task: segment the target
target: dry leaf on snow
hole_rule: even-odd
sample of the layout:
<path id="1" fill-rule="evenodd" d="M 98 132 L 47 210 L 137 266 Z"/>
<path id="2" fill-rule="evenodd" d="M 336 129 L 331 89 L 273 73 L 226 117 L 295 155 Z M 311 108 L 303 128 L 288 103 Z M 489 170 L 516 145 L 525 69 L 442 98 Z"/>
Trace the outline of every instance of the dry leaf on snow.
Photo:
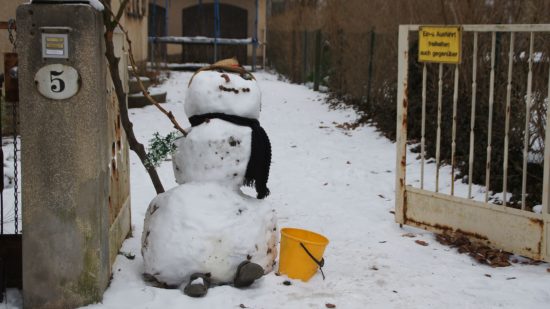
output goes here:
<path id="1" fill-rule="evenodd" d="M 428 243 L 424 241 L 420 240 L 416 240 L 415 243 L 416 243 L 423 246 L 428 246 Z"/>

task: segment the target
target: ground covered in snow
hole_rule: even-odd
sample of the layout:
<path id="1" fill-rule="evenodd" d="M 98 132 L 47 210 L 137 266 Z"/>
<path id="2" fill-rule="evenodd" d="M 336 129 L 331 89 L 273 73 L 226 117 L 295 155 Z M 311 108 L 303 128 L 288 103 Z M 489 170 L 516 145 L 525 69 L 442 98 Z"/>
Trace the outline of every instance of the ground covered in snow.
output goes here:
<path id="1" fill-rule="evenodd" d="M 263 93 L 263 105 L 260 120 L 272 141 L 273 157 L 269 185 L 272 194 L 264 201 L 277 210 L 279 227 L 294 227 L 308 229 L 325 235 L 330 241 L 325 254 L 325 281 L 319 274 L 306 283 L 270 273 L 249 288 L 240 290 L 227 286 L 211 288 L 205 298 L 195 299 L 185 296 L 180 291 L 152 287 L 142 280 L 143 264 L 140 252 L 140 240 L 146 208 L 156 194 L 147 175 L 136 156 L 132 154 L 131 184 L 133 237 L 125 241 L 113 269 L 114 276 L 102 302 L 86 308 L 287 308 L 340 308 L 425 308 L 435 306 L 442 308 L 548 308 L 550 303 L 548 264 L 534 265 L 515 264 L 505 268 L 494 268 L 479 264 L 471 258 L 437 242 L 433 234 L 408 227 L 401 228 L 394 221 L 392 211 L 394 207 L 395 145 L 382 136 L 372 127 L 347 128 L 341 124 L 353 122 L 357 116 L 353 111 L 345 108 L 331 110 L 324 102 L 326 97 L 303 86 L 289 84 L 268 73 L 257 73 L 257 78 Z M 130 110 L 138 138 L 145 143 L 156 131 L 165 135 L 173 130 L 169 121 L 153 107 Z M 183 125 L 188 126 L 182 103 L 191 73 L 172 72 L 169 79 L 160 87 L 168 91 L 168 102 L 164 106 L 172 111 Z M 164 162 L 158 170 L 167 189 L 176 186 L 171 162 Z M 414 182 L 419 173 L 419 163 L 411 160 L 408 170 L 410 182 Z"/>
<path id="2" fill-rule="evenodd" d="M 394 207 L 395 145 L 380 135 L 372 126 L 348 130 L 341 124 L 353 122 L 357 116 L 351 109 L 328 110 L 324 95 L 310 90 L 303 86 L 285 83 L 272 74 L 258 73 L 257 77 L 263 93 L 263 103 L 260 121 L 270 137 L 273 149 L 273 160 L 269 184 L 272 193 L 265 201 L 278 211 L 279 226 L 305 228 L 322 234 L 331 239 L 326 251 L 325 281 L 319 274 L 307 283 L 290 279 L 291 285 L 283 284 L 288 278 L 270 273 L 248 289 L 240 290 L 228 286 L 212 288 L 204 299 L 191 299 L 177 290 L 166 290 L 148 286 L 141 278 L 143 267 L 140 253 L 140 238 L 145 210 L 155 194 L 147 176 L 136 157 L 132 156 L 132 215 L 135 236 L 125 241 L 122 251 L 137 255 L 131 261 L 120 254 L 115 263 L 113 280 L 101 303 L 89 308 L 326 308 L 328 303 L 340 308 L 424 308 L 430 306 L 445 308 L 548 308 L 550 301 L 548 264 L 528 265 L 514 264 L 510 267 L 496 268 L 478 264 L 471 258 L 436 242 L 433 234 L 410 228 L 400 228 L 394 221 L 392 211 Z M 139 138 L 145 142 L 157 131 L 165 134 L 172 130 L 169 122 L 153 106 L 130 110 Z M 168 91 L 168 102 L 165 106 L 173 111 L 182 124 L 188 125 L 181 105 L 191 73 L 173 73 L 161 87 Z M 164 162 L 159 171 L 167 188 L 175 186 L 171 162 Z M 408 168 L 411 178 L 420 167 L 414 161 Z M 428 246 L 420 246 L 415 240 L 423 240 Z M 414 238 L 402 236 L 408 233 L 415 234 Z"/>

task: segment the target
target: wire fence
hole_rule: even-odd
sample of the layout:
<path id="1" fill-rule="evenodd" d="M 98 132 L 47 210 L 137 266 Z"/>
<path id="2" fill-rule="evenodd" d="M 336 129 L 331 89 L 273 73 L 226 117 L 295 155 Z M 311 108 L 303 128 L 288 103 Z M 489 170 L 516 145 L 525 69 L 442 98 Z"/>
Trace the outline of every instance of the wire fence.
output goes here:
<path id="1" fill-rule="evenodd" d="M 550 23 L 548 0 L 474 2 L 421 0 L 411 1 L 350 0 L 345 2 L 329 0 L 324 1 L 307 1 L 301 4 L 290 1 L 273 13 L 268 34 L 268 59 L 273 68 L 294 82 L 303 83 L 311 81 L 310 73 L 314 72 L 315 46 L 311 41 L 313 29 L 319 29 L 322 37 L 319 80 L 330 90 L 330 97 L 349 104 L 362 113 L 364 122 L 373 123 L 387 137 L 394 140 L 396 132 L 397 54 L 398 25 L 411 23 L 426 24 Z M 494 127 L 490 135 L 492 145 L 491 178 L 486 177 L 486 165 L 491 68 L 492 33 L 480 33 L 478 38 L 476 106 L 478 110 L 474 131 L 476 146 L 473 173 L 468 176 L 470 132 L 470 117 L 472 101 L 472 33 L 466 33 L 463 39 L 464 58 L 459 71 L 461 76 L 458 87 L 455 156 L 458 180 L 488 186 L 493 202 L 500 203 L 503 179 L 507 178 L 508 197 L 513 207 L 520 207 L 522 191 L 523 147 L 512 147 L 507 150 L 509 165 L 506 176 L 503 168 L 505 135 L 503 126 Z M 511 84 L 509 131 L 507 137 L 509 145 L 528 145 L 529 159 L 527 163 L 527 196 L 524 207 L 531 208 L 540 204 L 542 188 L 542 156 L 544 152 L 544 129 L 546 125 L 548 70 L 550 55 L 549 34 L 535 35 L 533 43 L 532 84 L 532 102 L 526 136 L 525 123 L 526 116 L 525 101 L 527 83 L 530 35 L 526 33 L 516 35 L 512 65 L 515 79 Z M 495 37 L 494 79 L 504 81 L 494 84 L 492 123 L 505 123 L 510 36 L 496 32 Z M 422 127 L 422 66 L 416 59 L 417 47 L 415 35 L 411 37 L 409 88 L 409 116 L 408 127 L 410 143 L 420 143 Z M 438 66 L 429 65 L 427 69 L 426 139 L 435 141 L 437 122 Z M 453 109 L 453 80 L 454 68 L 444 67 L 442 71 L 442 140 L 451 140 Z M 450 164 L 452 160 L 451 143 L 442 143 L 439 150 L 441 165 Z M 427 160 L 436 157 L 436 146 L 426 145 Z M 421 148 L 412 147 L 419 153 Z"/>

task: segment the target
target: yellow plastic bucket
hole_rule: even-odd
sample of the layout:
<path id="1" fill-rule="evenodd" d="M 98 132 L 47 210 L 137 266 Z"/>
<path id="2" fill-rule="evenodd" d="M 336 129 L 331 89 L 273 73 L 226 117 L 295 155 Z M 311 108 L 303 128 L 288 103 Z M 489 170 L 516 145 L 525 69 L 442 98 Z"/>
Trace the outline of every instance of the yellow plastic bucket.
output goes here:
<path id="1" fill-rule="evenodd" d="M 292 228 L 282 228 L 281 233 L 279 268 L 279 273 L 287 275 L 289 278 L 300 279 L 303 281 L 307 281 L 324 265 L 323 254 L 329 241 L 327 238 L 321 235 L 307 230 Z"/>

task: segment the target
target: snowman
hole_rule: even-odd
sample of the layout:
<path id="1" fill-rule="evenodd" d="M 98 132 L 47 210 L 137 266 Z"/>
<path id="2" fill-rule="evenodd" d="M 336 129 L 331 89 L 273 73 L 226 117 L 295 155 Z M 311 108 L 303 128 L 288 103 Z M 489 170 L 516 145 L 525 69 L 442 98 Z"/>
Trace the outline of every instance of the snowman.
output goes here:
<path id="1" fill-rule="evenodd" d="M 278 235 L 275 212 L 260 200 L 269 195 L 267 185 L 271 156 L 269 139 L 258 123 L 261 105 L 261 94 L 255 78 L 240 66 L 234 59 L 228 59 L 199 70 L 190 80 L 184 108 L 192 126 L 186 136 L 175 141 L 176 149 L 172 156 L 174 172 L 178 186 L 153 198 L 146 213 L 142 238 L 142 253 L 146 273 L 168 287 L 179 287 L 187 295 L 194 297 L 204 296 L 211 285 L 231 284 L 236 287 L 246 287 L 273 269 L 277 252 Z M 244 194 L 240 189 L 243 185 L 254 187 L 257 194 L 256 198 Z"/>

